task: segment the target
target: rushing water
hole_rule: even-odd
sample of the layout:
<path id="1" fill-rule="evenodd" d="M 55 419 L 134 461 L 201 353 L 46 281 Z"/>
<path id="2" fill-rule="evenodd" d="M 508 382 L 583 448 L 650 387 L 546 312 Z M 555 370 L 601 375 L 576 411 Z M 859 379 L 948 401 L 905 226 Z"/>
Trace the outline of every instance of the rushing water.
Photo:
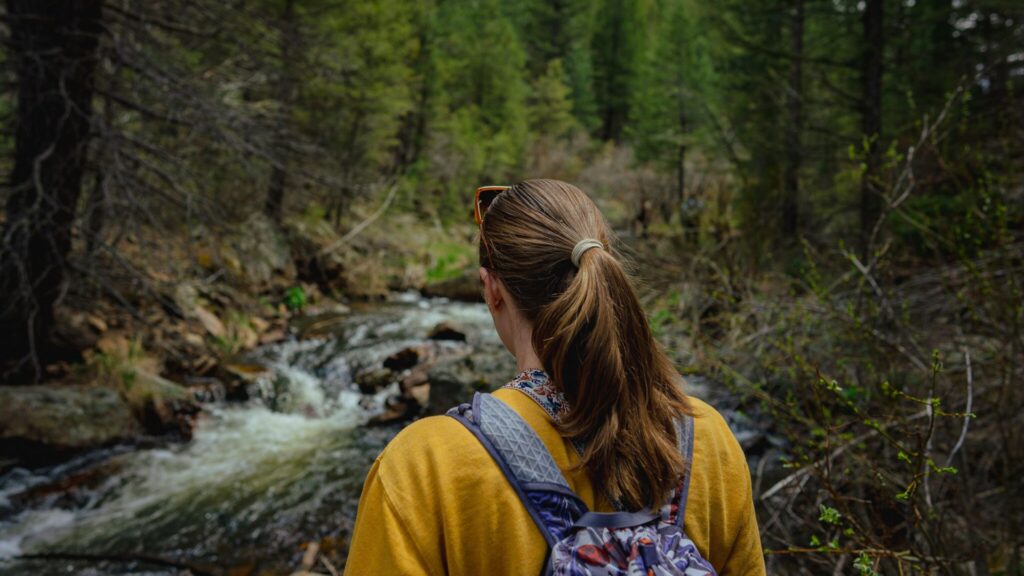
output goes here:
<path id="1" fill-rule="evenodd" d="M 190 443 L 146 448 L 119 447 L 91 454 L 50 469 L 38 471 L 15 469 L 0 477 L 0 572 L 7 574 L 176 574 L 180 571 L 137 560 L 141 556 L 159 557 L 220 569 L 249 565 L 252 572 L 287 573 L 299 566 L 303 543 L 332 537 L 342 542 L 350 530 L 363 480 L 374 457 L 397 431 L 399 426 L 369 428 L 362 425 L 379 410 L 394 388 L 369 397 L 358 393 L 351 376 L 406 346 L 423 343 L 428 330 L 440 321 L 453 321 L 465 329 L 469 342 L 445 344 L 478 352 L 501 347 L 483 305 L 427 301 L 412 297 L 350 314 L 331 338 L 280 343 L 256 351 L 252 357 L 272 370 L 253 388 L 254 399 L 242 404 L 209 405 Z M 15 556 L 48 553 L 82 553 L 126 560 L 13 560 Z"/>
<path id="2" fill-rule="evenodd" d="M 44 574 L 178 574 L 180 569 L 163 567 L 140 557 L 171 559 L 218 574 L 235 567 L 241 574 L 290 573 L 300 565 L 304 542 L 338 543 L 342 549 L 352 525 L 363 480 L 371 462 L 400 426 L 370 427 L 363 426 L 398 389 L 386 389 L 373 396 L 363 396 L 353 382 L 353 375 L 408 346 L 424 344 L 427 332 L 442 320 L 457 323 L 467 334 L 467 343 L 434 343 L 450 352 L 493 356 L 502 350 L 484 305 L 425 300 L 413 296 L 348 314 L 329 338 L 284 342 L 253 351 L 251 359 L 269 368 L 269 374 L 253 385 L 251 401 L 238 404 L 208 404 L 191 442 L 145 448 L 123 446 L 95 452 L 50 469 L 31 471 L 18 468 L 0 476 L 0 573 L 13 575 Z M 733 398 L 719 394 L 711 400 L 724 415 L 746 448 L 765 437 L 737 407 Z M 706 398 L 711 391 L 701 378 L 689 378 L 690 392 Z M 93 559 L 52 559 L 54 553 L 94 555 Z M 14 560 L 18 555 L 51 554 L 47 560 Z"/>

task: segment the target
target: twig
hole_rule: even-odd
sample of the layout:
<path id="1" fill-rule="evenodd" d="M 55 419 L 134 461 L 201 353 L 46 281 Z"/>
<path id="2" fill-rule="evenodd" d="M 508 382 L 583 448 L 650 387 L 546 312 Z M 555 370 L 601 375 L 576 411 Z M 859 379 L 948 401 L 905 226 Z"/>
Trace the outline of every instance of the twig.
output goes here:
<path id="1" fill-rule="evenodd" d="M 398 184 L 393 184 L 390 188 L 388 193 L 385 199 L 375 212 L 352 229 L 341 238 L 321 250 L 319 254 L 326 254 L 334 251 L 346 243 L 360 233 L 371 224 L 385 212 L 393 200 L 398 188 Z"/>
<path id="2" fill-rule="evenodd" d="M 961 449 L 967 435 L 970 421 L 972 417 L 973 393 L 973 382 L 971 362 L 969 349 L 964 348 L 967 377 L 967 398 L 963 424 L 959 438 L 947 459 L 945 466 L 950 466 L 956 453 Z"/>
<path id="3" fill-rule="evenodd" d="M 777 493 L 802 477 L 808 475 L 810 471 L 836 458 L 844 453 L 849 448 L 879 434 L 883 430 L 891 426 L 896 423 L 892 423 L 867 432 L 838 447 L 834 450 L 826 457 L 822 458 L 810 465 L 804 467 L 784 478 L 779 481 L 760 496 L 761 501 L 769 499 Z M 926 410 L 909 416 L 904 422 L 915 420 L 929 415 L 929 411 Z"/>
<path id="4" fill-rule="evenodd" d="M 339 576 L 339 573 L 335 567 L 322 555 L 320 555 L 319 559 L 322 564 L 332 576 Z"/>

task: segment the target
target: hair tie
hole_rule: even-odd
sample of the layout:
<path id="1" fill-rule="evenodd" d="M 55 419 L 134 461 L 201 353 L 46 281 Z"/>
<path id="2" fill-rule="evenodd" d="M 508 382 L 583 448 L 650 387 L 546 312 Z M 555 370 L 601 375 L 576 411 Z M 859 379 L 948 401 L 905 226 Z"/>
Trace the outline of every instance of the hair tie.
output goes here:
<path id="1" fill-rule="evenodd" d="M 584 239 L 577 243 L 573 249 L 571 256 L 571 261 L 575 267 L 579 268 L 582 255 L 591 248 L 603 248 L 604 246 L 602 242 L 592 239 Z"/>

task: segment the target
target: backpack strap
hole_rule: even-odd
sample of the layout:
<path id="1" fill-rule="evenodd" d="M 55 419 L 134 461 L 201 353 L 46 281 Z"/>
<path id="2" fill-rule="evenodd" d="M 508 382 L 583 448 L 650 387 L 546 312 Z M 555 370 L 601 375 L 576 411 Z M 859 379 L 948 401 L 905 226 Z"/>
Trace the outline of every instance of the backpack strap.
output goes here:
<path id="1" fill-rule="evenodd" d="M 460 406 L 449 411 L 448 415 L 460 421 L 473 433 L 496 462 L 541 531 L 550 547 L 556 542 L 555 536 L 527 492 L 539 491 L 552 492 L 571 498 L 577 502 L 582 511 L 587 509 L 571 489 L 551 455 L 532 427 L 508 405 L 493 395 L 479 392 L 474 395 L 472 404 Z"/>
<path id="2" fill-rule="evenodd" d="M 690 482 L 692 476 L 693 458 L 694 432 L 695 428 L 693 416 L 685 415 L 677 423 L 677 432 L 679 436 L 679 445 L 687 463 L 687 469 L 680 492 L 676 518 L 677 525 L 682 529 L 688 497 Z"/>

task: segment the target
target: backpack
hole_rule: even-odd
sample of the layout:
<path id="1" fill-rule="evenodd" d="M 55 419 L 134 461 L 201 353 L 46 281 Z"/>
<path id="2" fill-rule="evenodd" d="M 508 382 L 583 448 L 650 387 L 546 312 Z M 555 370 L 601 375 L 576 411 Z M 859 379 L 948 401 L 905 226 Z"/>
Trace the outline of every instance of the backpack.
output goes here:
<path id="1" fill-rule="evenodd" d="M 549 548 L 542 575 L 579 576 L 697 576 L 716 575 L 716 571 L 699 553 L 694 544 L 682 531 L 690 474 L 686 475 L 670 501 L 659 513 L 648 511 L 603 513 L 591 512 L 569 486 L 554 460 L 534 430 L 508 405 L 493 395 L 476 392 L 471 404 L 464 404 L 448 411 L 448 415 L 461 422 L 478 439 L 501 469 L 545 538 Z M 676 425 L 680 448 L 692 462 L 694 420 L 687 415 Z"/>

